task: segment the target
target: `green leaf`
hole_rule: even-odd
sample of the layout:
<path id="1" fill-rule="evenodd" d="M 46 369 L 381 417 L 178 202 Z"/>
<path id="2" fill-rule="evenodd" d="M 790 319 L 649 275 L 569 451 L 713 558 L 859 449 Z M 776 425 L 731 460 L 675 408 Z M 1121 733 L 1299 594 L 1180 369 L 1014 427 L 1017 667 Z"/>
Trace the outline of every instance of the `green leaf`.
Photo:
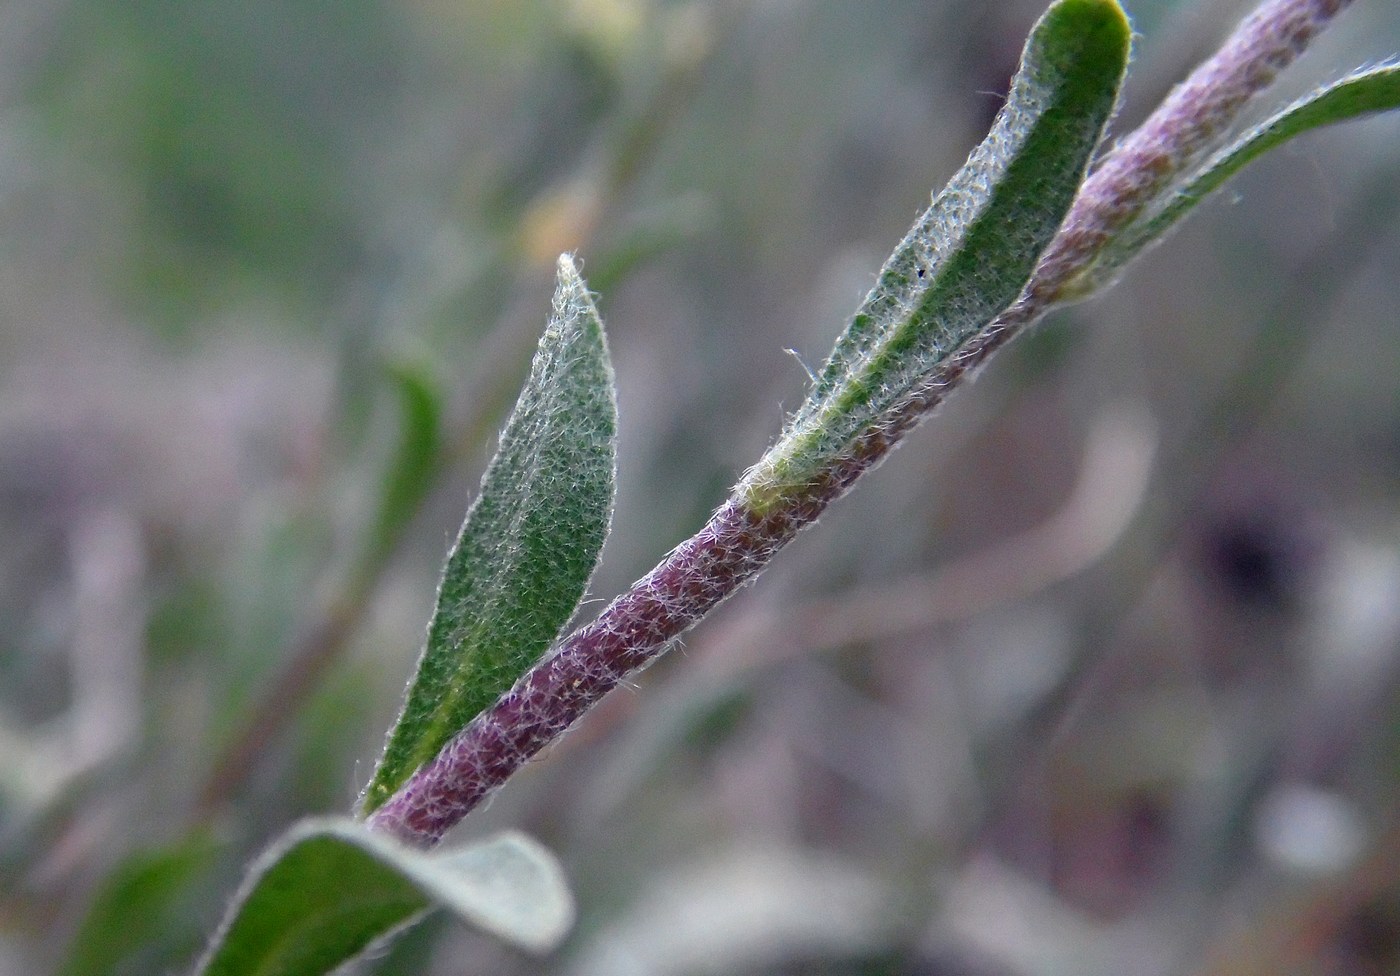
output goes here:
<path id="1" fill-rule="evenodd" d="M 1019 296 L 1039 257 L 1062 223 L 1114 108 L 1127 61 L 1131 31 L 1121 7 L 1111 0 L 1058 0 L 1033 28 L 1007 100 L 991 131 L 898 246 L 821 371 L 806 401 L 794 416 L 781 441 L 745 479 L 749 502 L 762 507 L 775 490 L 805 482 L 822 462 L 841 455 L 856 437 L 892 414 L 908 394 Z"/>
<path id="2" fill-rule="evenodd" d="M 409 848 L 350 819 L 303 820 L 254 863 L 197 971 L 200 976 L 322 976 L 376 946 L 435 906 L 445 907 L 462 920 L 530 951 L 544 952 L 558 943 L 573 920 L 574 908 L 562 871 L 550 853 L 524 835 L 509 833 L 462 848 L 428 853 Z"/>
<path id="3" fill-rule="evenodd" d="M 442 415 L 443 396 L 427 369 L 407 362 L 393 362 L 387 368 L 399 396 L 401 416 L 400 438 L 381 491 L 374 523 L 363 558 L 366 565 L 376 564 L 392 547 L 405 523 L 411 519 L 435 483 L 435 477 L 443 461 Z"/>
<path id="4" fill-rule="evenodd" d="M 581 599 L 608 529 L 614 493 L 616 414 L 613 376 L 599 315 L 570 257 L 561 257 L 554 310 L 535 357 L 529 377 L 447 563 L 425 649 L 401 715 L 389 737 L 383 758 L 363 798 L 363 812 L 372 812 L 474 716 L 497 699 L 540 657 L 571 617 Z"/>
<path id="5" fill-rule="evenodd" d="M 1115 274 L 1146 246 L 1161 238 L 1167 231 L 1217 188 L 1251 161 L 1295 137 L 1316 128 L 1400 107 L 1400 65 L 1391 64 L 1355 73 L 1292 104 L 1238 138 L 1233 144 L 1215 154 L 1185 179 L 1168 190 L 1161 201 L 1109 242 L 1093 265 L 1072 288 L 1075 295 L 1085 295 L 1110 283 Z"/>
<path id="6" fill-rule="evenodd" d="M 217 846 L 206 833 L 200 832 L 167 847 L 136 853 L 123 860 L 108 874 L 68 948 L 68 956 L 56 972 L 62 976 L 132 976 L 167 970 L 172 961 L 186 956 L 201 944 L 202 934 L 186 908 L 192 899 L 190 889 L 200 883 L 214 863 Z"/>

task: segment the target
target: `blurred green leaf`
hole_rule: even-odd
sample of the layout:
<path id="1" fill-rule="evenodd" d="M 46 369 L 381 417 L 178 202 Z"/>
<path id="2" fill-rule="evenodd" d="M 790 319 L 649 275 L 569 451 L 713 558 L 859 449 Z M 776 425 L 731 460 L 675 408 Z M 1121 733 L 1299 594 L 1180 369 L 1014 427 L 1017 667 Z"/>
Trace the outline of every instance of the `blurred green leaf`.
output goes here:
<path id="1" fill-rule="evenodd" d="M 553 313 L 535 357 L 531 372 L 446 567 L 426 647 L 406 701 L 362 804 L 367 814 L 384 802 L 421 764 L 433 758 L 449 738 L 511 686 L 557 636 L 580 602 L 608 529 L 614 492 L 616 413 L 612 372 L 601 324 L 595 306 L 570 257 L 561 258 Z"/>
<path id="2" fill-rule="evenodd" d="M 207 834 L 200 832 L 158 850 L 138 852 L 121 862 L 106 878 L 69 947 L 67 957 L 57 971 L 60 976 L 136 976 L 165 970 L 175 961 L 187 956 L 202 937 L 199 921 L 185 909 L 191 900 L 190 890 L 212 866 L 217 846 Z"/>
<path id="3" fill-rule="evenodd" d="M 404 526 L 417 512 L 424 498 L 436 483 L 436 476 L 443 460 L 442 393 L 426 368 L 405 362 L 395 362 L 388 368 L 400 401 L 401 418 L 400 438 L 382 488 L 372 534 L 364 556 L 365 562 L 372 566 L 388 554 Z"/>
<path id="4" fill-rule="evenodd" d="M 1087 294 L 1111 282 L 1113 275 L 1149 244 L 1161 238 L 1178 221 L 1237 172 L 1263 154 L 1312 129 L 1400 107 L 1400 65 L 1390 64 L 1359 72 L 1306 96 L 1242 135 L 1234 143 L 1208 159 L 1197 171 L 1167 192 L 1163 202 L 1138 219 L 1110 242 L 1076 287 L 1077 292 Z"/>
<path id="5" fill-rule="evenodd" d="M 1031 33 L 1006 103 L 990 133 L 916 223 L 883 268 L 875 286 L 840 339 L 780 443 L 747 479 L 760 495 L 772 487 L 806 482 L 814 463 L 840 455 L 858 434 L 885 421 L 920 382 L 1015 300 L 1068 211 L 1115 104 L 1128 56 L 1130 32 L 1123 10 L 1112 0 L 1061 0 L 1050 7 Z"/>
<path id="6" fill-rule="evenodd" d="M 197 971 L 204 976 L 321 976 L 376 946 L 435 906 L 444 907 L 466 922 L 530 951 L 543 952 L 557 943 L 573 920 L 574 908 L 562 871 L 551 854 L 531 839 L 513 832 L 458 849 L 426 853 L 406 847 L 347 819 L 311 819 L 298 824 L 255 863 Z"/>

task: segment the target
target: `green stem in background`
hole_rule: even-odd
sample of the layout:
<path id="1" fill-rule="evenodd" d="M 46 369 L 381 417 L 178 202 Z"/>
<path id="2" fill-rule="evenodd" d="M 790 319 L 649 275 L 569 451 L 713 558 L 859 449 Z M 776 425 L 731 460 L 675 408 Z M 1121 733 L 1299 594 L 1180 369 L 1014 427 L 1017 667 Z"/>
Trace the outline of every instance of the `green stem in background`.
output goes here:
<path id="1" fill-rule="evenodd" d="M 378 582 L 407 526 L 411 523 L 444 467 L 445 454 L 440 393 L 425 373 L 401 363 L 390 368 L 401 403 L 401 434 L 379 498 L 371 530 L 340 591 L 297 643 L 282 674 L 255 706 L 251 717 L 214 762 L 198 797 L 198 811 L 207 817 L 225 803 L 271 741 L 333 665 L 364 616 Z"/>

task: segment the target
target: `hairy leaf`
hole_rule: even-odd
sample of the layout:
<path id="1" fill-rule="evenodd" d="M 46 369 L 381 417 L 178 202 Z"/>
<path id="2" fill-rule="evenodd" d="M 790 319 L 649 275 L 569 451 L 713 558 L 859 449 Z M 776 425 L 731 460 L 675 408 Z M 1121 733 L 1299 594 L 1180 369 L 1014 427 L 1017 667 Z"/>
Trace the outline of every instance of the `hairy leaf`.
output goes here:
<path id="1" fill-rule="evenodd" d="M 322 976 L 377 945 L 433 907 L 443 907 L 468 923 L 532 951 L 544 951 L 556 944 L 573 920 L 573 903 L 557 861 L 539 844 L 520 834 L 505 834 L 464 848 L 424 853 L 372 832 L 350 819 L 328 819 L 302 821 L 254 864 L 197 971 L 200 976 Z"/>
<path id="2" fill-rule="evenodd" d="M 880 272 L 876 284 L 839 340 L 781 441 L 746 478 L 751 502 L 759 504 L 770 489 L 804 481 L 813 465 L 840 454 L 858 434 L 881 422 L 923 379 L 1018 297 L 1039 257 L 1062 223 L 1114 108 L 1127 61 L 1130 32 L 1123 10 L 1112 0 L 1058 0 L 1033 28 L 1007 100 L 988 136 L 918 220 Z"/>
<path id="3" fill-rule="evenodd" d="M 613 377 L 600 320 L 590 296 L 570 257 L 561 257 L 553 314 L 537 351 L 529 377 L 447 563 L 425 649 L 398 722 L 391 731 L 382 760 L 362 800 L 364 813 L 372 812 L 476 714 L 496 700 L 545 651 L 575 611 L 594 568 L 608 528 L 614 493 L 616 411 Z"/>

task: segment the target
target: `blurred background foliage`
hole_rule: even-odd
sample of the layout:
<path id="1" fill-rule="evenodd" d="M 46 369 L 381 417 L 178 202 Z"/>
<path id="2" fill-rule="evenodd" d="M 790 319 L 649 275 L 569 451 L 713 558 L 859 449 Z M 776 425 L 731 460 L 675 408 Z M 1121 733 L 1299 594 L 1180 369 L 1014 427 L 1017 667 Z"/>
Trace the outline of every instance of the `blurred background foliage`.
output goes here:
<path id="1" fill-rule="evenodd" d="M 180 972 L 215 921 L 248 856 L 300 814 L 347 810 L 366 779 L 419 648 L 442 561 L 543 326 L 556 253 L 577 248 L 610 330 L 622 412 L 619 510 L 588 614 L 697 526 L 769 440 L 895 240 L 989 124 L 1040 1 L 420 0 L 13 0 L 0 9 L 0 974 Z M 1254 167 L 1102 298 L 1058 315 L 1006 354 L 750 589 L 522 775 L 459 832 L 525 827 L 560 853 L 576 886 L 583 919 L 563 950 L 541 962 L 433 920 L 367 969 L 382 973 L 754 974 L 1385 973 L 1400 967 L 1400 261 L 1397 123 L 1384 118 L 1314 135 Z M 1120 128 L 1135 121 L 1245 12 L 1244 3 L 1134 0 L 1139 46 Z M 1278 100 L 1397 50 L 1400 6 L 1361 0 L 1283 81 Z"/>

